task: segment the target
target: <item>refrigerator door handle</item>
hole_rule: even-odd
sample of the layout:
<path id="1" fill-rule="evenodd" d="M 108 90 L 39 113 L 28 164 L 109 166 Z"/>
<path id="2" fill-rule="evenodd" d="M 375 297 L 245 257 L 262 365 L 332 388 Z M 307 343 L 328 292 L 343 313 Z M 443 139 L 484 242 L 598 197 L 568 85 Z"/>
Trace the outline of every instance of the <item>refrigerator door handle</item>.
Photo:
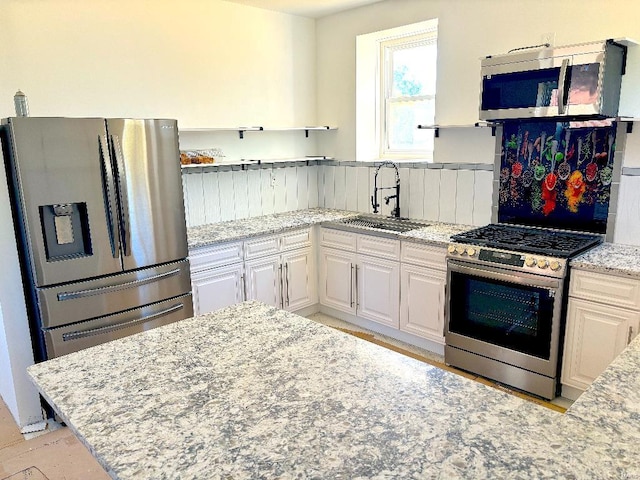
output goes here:
<path id="1" fill-rule="evenodd" d="M 114 211 L 115 199 L 114 195 L 115 187 L 113 171 L 110 159 L 108 156 L 108 148 L 106 136 L 99 135 L 100 156 L 101 168 L 104 191 L 105 208 L 107 216 L 108 230 L 112 253 L 113 258 L 118 258 L 120 254 L 119 251 L 119 237 L 117 231 L 117 212 Z"/>
<path id="2" fill-rule="evenodd" d="M 82 330 L 65 333 L 62 337 L 64 341 L 69 341 L 90 336 L 108 333 L 119 329 L 132 326 L 137 324 L 146 322 L 152 319 L 167 315 L 185 307 L 183 303 L 179 303 L 166 309 L 125 322 L 119 324 L 86 330 Z"/>
<path id="3" fill-rule="evenodd" d="M 96 295 L 99 295 L 116 291 L 139 287 L 139 286 L 179 274 L 181 270 L 178 268 L 172 270 L 140 279 L 124 283 L 108 286 L 70 292 L 65 292 L 57 294 L 58 301 L 63 301 Z"/>
<path id="4" fill-rule="evenodd" d="M 119 199 L 121 210 L 123 241 L 122 239 L 124 256 L 131 256 L 131 250 L 130 227 L 129 210 L 127 188 L 127 182 L 124 159 L 119 138 L 117 135 L 111 135 L 112 144 L 117 166 L 118 174 L 118 185 Z"/>

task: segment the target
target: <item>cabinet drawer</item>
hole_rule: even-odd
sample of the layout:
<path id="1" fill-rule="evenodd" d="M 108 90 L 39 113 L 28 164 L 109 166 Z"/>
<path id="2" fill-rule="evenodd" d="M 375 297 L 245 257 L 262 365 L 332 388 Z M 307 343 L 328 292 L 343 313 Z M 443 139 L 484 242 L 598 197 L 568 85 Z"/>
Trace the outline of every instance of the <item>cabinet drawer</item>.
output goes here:
<path id="1" fill-rule="evenodd" d="M 357 249 L 358 253 L 375 256 L 392 260 L 399 260 L 400 256 L 400 241 L 368 235 L 358 235 L 357 240 Z"/>
<path id="2" fill-rule="evenodd" d="M 578 270 L 573 270 L 570 285 L 570 296 L 630 309 L 640 310 L 640 280 L 603 274 L 595 272 Z"/>
<path id="3" fill-rule="evenodd" d="M 429 246 L 416 243 L 403 241 L 401 247 L 401 262 L 416 265 L 423 266 L 435 269 L 446 271 L 446 251 L 444 247 Z"/>
<path id="4" fill-rule="evenodd" d="M 192 272 L 196 272 L 210 268 L 239 262 L 243 260 L 243 255 L 242 242 L 235 242 L 208 247 L 197 248 L 190 252 L 189 259 Z"/>
<path id="5" fill-rule="evenodd" d="M 263 237 L 245 242 L 245 259 L 250 259 L 279 253 L 279 239 L 276 235 L 271 237 Z"/>
<path id="6" fill-rule="evenodd" d="M 335 248 L 352 251 L 355 251 L 357 246 L 357 234 L 333 229 L 321 228 L 321 238 L 320 242 L 323 246 Z"/>
<path id="7" fill-rule="evenodd" d="M 304 247 L 310 247 L 312 243 L 311 240 L 311 228 L 306 228 L 308 229 L 299 230 L 288 233 L 283 235 L 281 241 L 281 250 L 286 251 Z"/>

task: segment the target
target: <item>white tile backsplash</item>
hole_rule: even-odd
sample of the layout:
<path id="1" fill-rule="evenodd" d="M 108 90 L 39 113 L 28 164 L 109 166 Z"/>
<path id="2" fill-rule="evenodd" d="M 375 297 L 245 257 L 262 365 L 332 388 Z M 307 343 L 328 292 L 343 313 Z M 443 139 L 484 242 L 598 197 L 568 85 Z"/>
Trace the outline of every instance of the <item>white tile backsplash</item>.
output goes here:
<path id="1" fill-rule="evenodd" d="M 266 215 L 274 213 L 275 203 L 275 187 L 272 186 L 272 179 L 273 169 L 259 169 L 261 175 L 262 209 L 262 215 Z"/>
<path id="2" fill-rule="evenodd" d="M 275 168 L 272 172 L 275 183 L 274 186 L 274 194 L 275 198 L 274 209 L 274 213 L 281 213 L 287 211 L 287 207 L 286 196 L 287 192 L 286 185 L 286 175 L 285 168 Z"/>
<path id="3" fill-rule="evenodd" d="M 417 169 L 412 169 L 409 173 L 409 193 L 408 197 L 409 206 L 407 216 L 411 218 L 415 218 L 420 219 L 424 218 L 424 187 L 425 169 Z M 401 195 L 405 194 L 401 191 Z"/>
<path id="4" fill-rule="evenodd" d="M 218 180 L 220 200 L 220 221 L 236 220 L 234 196 L 233 172 L 220 172 L 218 176 Z"/>
<path id="5" fill-rule="evenodd" d="M 313 165 L 183 174 L 183 182 L 188 225 L 193 226 L 294 210 L 318 207 L 336 208 L 372 213 L 371 198 L 375 168 L 367 166 L 333 165 Z M 400 166 L 401 188 L 401 215 L 416 219 L 480 225 L 489 223 L 491 212 L 492 172 L 483 170 L 429 169 Z M 378 185 L 382 187 L 395 187 L 395 173 L 392 168 L 383 167 L 379 172 Z M 387 206 L 383 198 L 395 194 L 395 189 L 379 191 L 378 200 L 381 205 L 381 213 L 389 215 L 395 203 L 393 198 Z"/>
<path id="6" fill-rule="evenodd" d="M 441 172 L 440 184 L 439 207 L 439 216 L 438 220 L 442 222 L 452 223 L 456 223 L 456 215 L 457 183 L 458 171 L 451 169 L 443 169 Z"/>
<path id="7" fill-rule="evenodd" d="M 423 218 L 429 220 L 438 221 L 440 217 L 440 188 L 441 174 L 442 170 L 438 169 L 426 169 L 424 173 L 424 189 L 422 193 L 423 197 Z"/>
<path id="8" fill-rule="evenodd" d="M 247 170 L 248 184 L 249 216 L 253 217 L 262 215 L 262 193 L 261 174 L 261 170 Z"/>
<path id="9" fill-rule="evenodd" d="M 202 175 L 202 186 L 204 194 L 204 215 L 206 223 L 211 223 L 217 221 L 220 217 L 220 196 L 219 191 L 218 176 Z M 195 175 L 186 175 L 189 177 Z"/>
<path id="10" fill-rule="evenodd" d="M 475 171 L 469 170 L 457 170 L 456 193 L 455 223 L 469 225 L 473 223 L 474 198 Z"/>

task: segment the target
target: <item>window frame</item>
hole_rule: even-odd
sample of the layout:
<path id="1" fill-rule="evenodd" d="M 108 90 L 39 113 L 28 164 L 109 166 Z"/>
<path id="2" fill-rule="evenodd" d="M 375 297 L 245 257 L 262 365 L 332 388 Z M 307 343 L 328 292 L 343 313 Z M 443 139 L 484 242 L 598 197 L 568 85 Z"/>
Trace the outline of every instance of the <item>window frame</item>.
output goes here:
<path id="1" fill-rule="evenodd" d="M 433 162 L 433 150 L 425 153 L 415 153 L 404 150 L 382 155 L 383 138 L 383 126 L 387 123 L 381 115 L 386 114 L 387 109 L 383 108 L 384 102 L 382 95 L 382 65 L 384 58 L 381 54 L 381 44 L 385 42 L 396 41 L 401 43 L 420 35 L 424 36 L 437 46 L 438 36 L 438 19 L 437 18 L 356 36 L 356 157 L 356 161 L 373 162 L 384 160 L 419 162 Z M 436 108 L 435 99 L 438 95 L 434 95 L 434 111 Z M 436 71 L 438 62 L 436 58 Z"/>
<path id="2" fill-rule="evenodd" d="M 435 44 L 437 49 L 437 33 L 423 32 L 386 39 L 379 41 L 379 73 L 380 77 L 379 90 L 380 100 L 377 115 L 379 119 L 380 131 L 378 140 L 379 154 L 380 159 L 403 160 L 401 159 L 433 161 L 433 149 L 394 149 L 389 146 L 390 103 L 397 103 L 421 101 L 431 101 L 435 103 L 436 93 L 423 95 L 394 97 L 392 94 L 394 73 L 391 53 L 404 49 Z M 433 129 L 423 132 L 431 137 L 431 144 L 435 137 Z"/>

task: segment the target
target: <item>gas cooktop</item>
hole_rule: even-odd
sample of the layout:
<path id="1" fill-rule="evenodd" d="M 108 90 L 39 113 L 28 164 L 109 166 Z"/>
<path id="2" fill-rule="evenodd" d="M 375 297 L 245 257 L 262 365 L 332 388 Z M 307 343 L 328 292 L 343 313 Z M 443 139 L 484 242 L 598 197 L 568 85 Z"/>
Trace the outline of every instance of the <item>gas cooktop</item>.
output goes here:
<path id="1" fill-rule="evenodd" d="M 601 243 L 604 239 L 599 235 L 577 233 L 539 228 L 526 227 L 504 224 L 490 224 L 483 227 L 452 236 L 451 240 L 460 243 L 514 251 L 518 252 L 552 256 L 560 258 L 571 258 Z"/>

